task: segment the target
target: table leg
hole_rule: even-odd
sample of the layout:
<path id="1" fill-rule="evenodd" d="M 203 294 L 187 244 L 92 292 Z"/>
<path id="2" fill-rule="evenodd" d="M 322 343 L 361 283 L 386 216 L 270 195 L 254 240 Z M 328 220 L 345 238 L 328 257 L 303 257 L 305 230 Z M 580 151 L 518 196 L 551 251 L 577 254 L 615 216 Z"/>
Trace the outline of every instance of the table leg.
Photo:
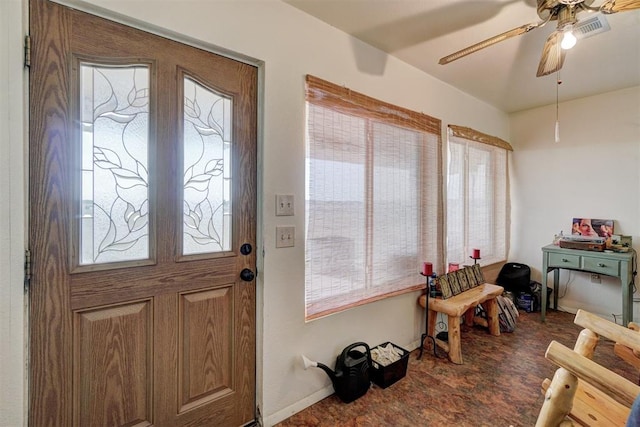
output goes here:
<path id="1" fill-rule="evenodd" d="M 623 311 L 622 316 L 622 325 L 626 327 L 628 326 L 629 322 L 633 321 L 633 295 L 631 287 L 631 282 L 630 269 L 629 263 L 621 263 L 620 279 L 621 283 L 622 291 L 622 307 Z"/>
<path id="2" fill-rule="evenodd" d="M 559 281 L 560 269 L 556 268 L 555 270 L 554 268 L 554 274 L 553 301 L 554 299 L 553 309 L 558 310 L 558 297 Z"/>
<path id="3" fill-rule="evenodd" d="M 543 261 L 542 276 L 541 281 L 542 279 L 541 294 L 541 321 L 544 322 L 546 317 L 547 298 L 547 294 L 546 289 L 547 291 L 548 269 L 548 258 L 547 254 L 543 252 Z"/>

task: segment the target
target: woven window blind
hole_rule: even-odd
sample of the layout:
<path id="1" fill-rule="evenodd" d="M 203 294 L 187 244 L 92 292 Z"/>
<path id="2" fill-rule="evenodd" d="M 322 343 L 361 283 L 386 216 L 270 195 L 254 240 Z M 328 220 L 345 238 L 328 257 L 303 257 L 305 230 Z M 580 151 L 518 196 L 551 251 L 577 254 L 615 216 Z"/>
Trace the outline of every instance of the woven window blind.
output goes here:
<path id="1" fill-rule="evenodd" d="M 422 261 L 429 260 L 436 265 L 443 265 L 441 167 L 441 122 L 428 116 L 385 103 L 311 76 L 307 76 L 306 85 L 307 115 L 305 277 L 306 319 L 311 320 L 355 306 L 424 287 L 424 279 L 418 274 Z"/>
<path id="2" fill-rule="evenodd" d="M 508 143 L 498 138 L 483 134 L 473 129 L 450 125 L 448 143 L 447 198 L 447 262 L 462 263 L 469 263 L 469 257 L 473 249 L 480 249 L 483 266 L 506 260 L 508 252 L 509 214 L 510 207 L 508 189 L 508 152 L 513 150 Z"/>

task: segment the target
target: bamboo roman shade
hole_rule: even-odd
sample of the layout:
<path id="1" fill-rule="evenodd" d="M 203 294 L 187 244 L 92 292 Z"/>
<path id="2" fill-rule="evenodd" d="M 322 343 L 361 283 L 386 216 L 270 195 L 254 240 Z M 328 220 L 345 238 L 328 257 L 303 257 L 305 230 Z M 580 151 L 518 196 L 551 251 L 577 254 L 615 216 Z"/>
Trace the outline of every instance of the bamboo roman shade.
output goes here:
<path id="1" fill-rule="evenodd" d="M 441 124 L 440 120 L 377 100 L 312 76 L 306 77 L 307 120 L 305 272 L 306 319 L 310 320 L 365 303 L 423 287 L 424 281 L 419 274 L 421 262 L 428 259 L 436 265 L 444 265 L 443 255 L 441 175 Z"/>
<path id="2" fill-rule="evenodd" d="M 506 260 L 508 251 L 509 211 L 508 152 L 513 150 L 510 144 L 498 138 L 465 127 L 449 125 L 447 185 L 447 262 L 468 263 L 472 249 L 481 249 L 482 266 Z"/>
<path id="3" fill-rule="evenodd" d="M 512 146 L 507 142 L 497 137 L 482 133 L 471 128 L 453 125 L 449 125 L 448 127 L 450 134 L 454 137 L 482 143 L 504 149 L 509 151 L 513 151 Z"/>

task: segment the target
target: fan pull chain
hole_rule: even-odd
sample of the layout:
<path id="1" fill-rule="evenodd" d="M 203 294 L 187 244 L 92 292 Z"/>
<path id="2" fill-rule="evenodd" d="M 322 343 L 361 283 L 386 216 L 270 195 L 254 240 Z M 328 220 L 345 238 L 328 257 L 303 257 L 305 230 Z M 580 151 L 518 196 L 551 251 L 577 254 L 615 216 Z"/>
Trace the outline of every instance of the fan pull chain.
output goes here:
<path id="1" fill-rule="evenodd" d="M 555 134 L 555 142 L 558 143 L 560 142 L 560 134 L 559 113 L 559 87 L 562 82 L 559 71 L 555 74 L 557 74 L 556 96 L 556 113 Z"/>

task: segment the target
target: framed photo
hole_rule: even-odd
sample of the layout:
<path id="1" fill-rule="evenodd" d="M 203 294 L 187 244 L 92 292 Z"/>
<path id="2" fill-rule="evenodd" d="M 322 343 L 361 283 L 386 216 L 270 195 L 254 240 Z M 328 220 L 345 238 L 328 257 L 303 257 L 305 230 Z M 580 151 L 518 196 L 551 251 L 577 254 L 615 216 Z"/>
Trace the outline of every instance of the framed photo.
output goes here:
<path id="1" fill-rule="evenodd" d="M 457 275 L 453 271 L 452 273 L 448 273 L 443 276 L 447 276 L 452 293 L 454 295 L 461 294 L 462 290 L 458 281 Z"/>
<path id="2" fill-rule="evenodd" d="M 614 220 L 608 219 L 573 218 L 572 225 L 572 235 L 580 235 L 586 237 L 599 237 L 604 238 L 608 247 L 611 243 L 611 237 L 614 233 Z"/>
<path id="3" fill-rule="evenodd" d="M 466 274 L 469 285 L 470 288 L 478 286 L 479 284 L 476 279 L 475 275 L 473 271 L 473 267 L 469 266 L 471 267 L 465 267 L 463 270 Z"/>
<path id="4" fill-rule="evenodd" d="M 450 298 L 453 295 L 447 275 L 446 273 L 445 275 L 439 276 L 437 280 L 442 294 L 442 299 L 446 299 Z"/>
<path id="5" fill-rule="evenodd" d="M 476 282 L 479 284 L 483 284 L 485 281 L 480 265 L 481 264 L 476 264 L 472 267 L 476 280 Z"/>
<path id="6" fill-rule="evenodd" d="M 470 287 L 465 270 L 466 269 L 462 269 L 454 272 L 452 273 L 457 276 L 458 282 L 460 286 L 461 291 L 463 292 L 469 289 L 470 289 Z"/>

